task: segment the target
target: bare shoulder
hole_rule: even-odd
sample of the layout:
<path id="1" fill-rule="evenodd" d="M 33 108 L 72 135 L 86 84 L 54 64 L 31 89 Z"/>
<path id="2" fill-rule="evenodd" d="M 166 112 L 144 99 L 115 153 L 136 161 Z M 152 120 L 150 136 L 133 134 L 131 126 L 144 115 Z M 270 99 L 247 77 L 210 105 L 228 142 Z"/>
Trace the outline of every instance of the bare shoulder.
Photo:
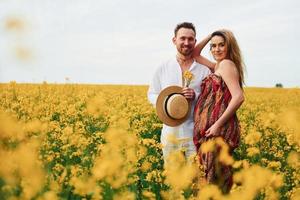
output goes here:
<path id="1" fill-rule="evenodd" d="M 219 67 L 225 68 L 224 67 L 226 68 L 227 67 L 235 67 L 235 63 L 232 61 L 228 59 L 226 59 L 222 60 L 219 64 Z"/>
<path id="2" fill-rule="evenodd" d="M 234 62 L 228 59 L 226 59 L 222 60 L 219 64 L 219 69 L 220 73 L 221 71 L 226 73 L 227 72 L 232 73 L 236 73 L 238 72 L 236 66 Z"/>

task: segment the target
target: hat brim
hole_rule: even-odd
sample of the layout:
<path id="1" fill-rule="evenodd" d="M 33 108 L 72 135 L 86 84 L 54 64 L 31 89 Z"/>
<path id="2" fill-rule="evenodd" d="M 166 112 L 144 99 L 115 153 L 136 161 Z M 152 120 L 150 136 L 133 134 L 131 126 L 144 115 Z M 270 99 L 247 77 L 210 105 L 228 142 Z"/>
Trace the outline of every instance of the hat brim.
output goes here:
<path id="1" fill-rule="evenodd" d="M 174 119 L 168 116 L 165 111 L 164 108 L 165 105 L 164 104 L 167 97 L 172 94 L 181 94 L 182 90 L 182 87 L 176 86 L 169 86 L 162 90 L 159 95 L 156 102 L 156 111 L 159 119 L 165 124 L 169 126 L 174 127 L 179 125 L 183 123 L 188 117 L 190 113 L 190 109 L 191 109 L 190 103 L 188 103 L 188 111 L 186 115 L 183 118 L 179 119 Z"/>

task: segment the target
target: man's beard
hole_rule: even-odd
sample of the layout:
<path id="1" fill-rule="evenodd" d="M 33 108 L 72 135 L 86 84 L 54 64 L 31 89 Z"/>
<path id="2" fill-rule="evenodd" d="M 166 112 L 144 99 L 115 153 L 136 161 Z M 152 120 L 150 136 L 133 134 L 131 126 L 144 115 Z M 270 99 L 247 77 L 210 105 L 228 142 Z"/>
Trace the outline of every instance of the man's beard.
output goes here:
<path id="1" fill-rule="evenodd" d="M 185 56 L 190 56 L 192 54 L 193 50 L 193 48 L 191 47 L 186 48 L 188 49 L 184 49 L 184 47 L 181 47 L 177 49 L 179 53 Z"/>

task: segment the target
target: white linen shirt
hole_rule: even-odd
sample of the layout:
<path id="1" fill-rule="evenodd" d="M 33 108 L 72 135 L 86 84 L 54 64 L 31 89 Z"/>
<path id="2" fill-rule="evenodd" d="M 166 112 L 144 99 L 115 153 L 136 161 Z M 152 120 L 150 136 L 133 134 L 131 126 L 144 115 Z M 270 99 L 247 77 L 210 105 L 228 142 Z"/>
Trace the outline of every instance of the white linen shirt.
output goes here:
<path id="1" fill-rule="evenodd" d="M 200 86 L 202 81 L 206 76 L 210 74 L 210 70 L 206 67 L 194 61 L 188 70 L 195 76 L 188 87 L 194 89 L 196 95 L 194 100 L 192 103 L 191 110 L 188 118 L 185 122 L 180 125 L 175 127 L 171 127 L 164 124 L 163 125 L 161 137 L 161 144 L 166 145 L 169 137 L 172 133 L 174 138 L 181 140 L 191 140 L 193 137 L 193 130 L 194 126 L 193 117 L 193 113 L 195 104 L 200 93 L 201 88 Z M 149 87 L 148 92 L 148 101 L 155 106 L 157 98 L 161 90 L 169 86 L 175 85 L 182 87 L 183 85 L 182 71 L 180 66 L 175 57 L 162 64 L 156 71 L 153 78 L 152 82 Z"/>

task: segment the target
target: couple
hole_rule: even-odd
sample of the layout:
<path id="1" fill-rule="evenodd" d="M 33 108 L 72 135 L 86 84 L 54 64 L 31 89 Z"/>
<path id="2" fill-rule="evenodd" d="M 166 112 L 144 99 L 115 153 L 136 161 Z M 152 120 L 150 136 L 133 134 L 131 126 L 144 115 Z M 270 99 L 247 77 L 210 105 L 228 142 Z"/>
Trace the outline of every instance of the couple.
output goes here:
<path id="1" fill-rule="evenodd" d="M 163 110 L 167 110 L 165 114 L 172 125 L 164 122 L 161 137 L 161 141 L 163 145 L 163 156 L 166 164 L 169 153 L 179 150 L 184 149 L 184 154 L 187 159 L 196 154 L 204 168 L 208 183 L 217 183 L 219 178 L 216 170 L 215 161 L 216 155 L 212 153 L 202 153 L 199 151 L 201 144 L 215 137 L 222 137 L 229 146 L 231 153 L 239 145 L 240 130 L 236 114 L 237 109 L 240 107 L 244 99 L 242 85 L 244 81 L 243 70 L 243 63 L 238 45 L 234 36 L 229 30 L 219 30 L 212 33 L 196 45 L 196 31 L 194 25 L 188 21 L 177 25 L 174 31 L 174 36 L 172 40 L 177 50 L 176 58 L 171 59 L 160 66 L 156 71 L 148 91 L 148 99 L 154 105 L 160 101 L 159 99 L 162 93 L 166 92 L 170 86 L 184 86 L 184 78 L 183 74 L 188 71 L 194 76 L 188 87 L 184 87 L 180 92 L 185 98 L 189 104 L 188 113 L 181 124 L 177 125 L 178 120 L 169 115 L 169 105 L 163 105 Z M 220 188 L 225 192 L 229 192 L 232 185 L 232 174 L 230 166 L 221 165 L 221 179 L 224 180 Z M 210 50 L 216 62 L 212 62 L 200 55 L 201 51 L 210 40 Z M 178 142 L 169 141 L 170 137 L 175 137 Z"/>

